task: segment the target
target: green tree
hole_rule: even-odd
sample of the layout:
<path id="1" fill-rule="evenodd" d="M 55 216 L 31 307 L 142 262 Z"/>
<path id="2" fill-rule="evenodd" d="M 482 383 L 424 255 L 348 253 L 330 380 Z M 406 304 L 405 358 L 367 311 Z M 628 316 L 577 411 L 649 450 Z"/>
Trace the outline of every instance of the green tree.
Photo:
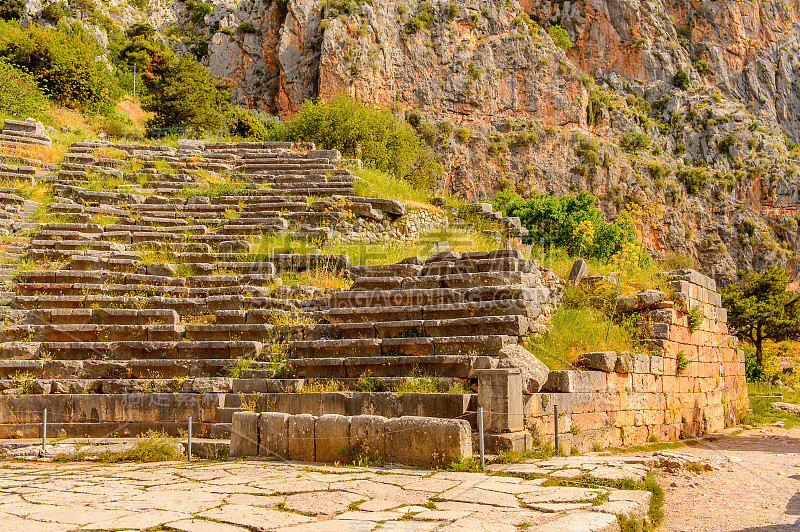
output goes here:
<path id="1" fill-rule="evenodd" d="M 756 348 L 756 363 L 759 368 L 763 368 L 763 341 L 769 339 L 777 341 L 800 338 L 800 314 L 798 310 L 799 303 L 795 303 L 798 293 L 788 290 L 790 280 L 784 267 L 772 265 L 763 273 L 752 272 L 748 275 L 743 286 L 732 283 L 721 289 L 722 304 L 728 311 L 728 324 L 736 331 L 736 335 L 750 340 Z"/>
<path id="2" fill-rule="evenodd" d="M 229 97 L 228 91 L 219 88 L 209 74 L 208 69 L 191 56 L 178 57 L 172 54 L 163 53 L 151 58 L 148 72 L 144 77 L 147 93 L 143 99 L 143 109 L 154 112 L 155 116 L 147 123 L 148 128 L 166 129 L 177 128 L 192 128 L 196 134 L 220 126 L 222 118 L 222 109 Z"/>

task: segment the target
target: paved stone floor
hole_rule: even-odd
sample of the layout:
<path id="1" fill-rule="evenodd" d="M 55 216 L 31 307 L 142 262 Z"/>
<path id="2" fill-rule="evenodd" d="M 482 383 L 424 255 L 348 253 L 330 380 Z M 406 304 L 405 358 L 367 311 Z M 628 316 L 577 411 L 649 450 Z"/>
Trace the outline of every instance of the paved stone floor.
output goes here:
<path id="1" fill-rule="evenodd" d="M 763 427 L 688 448 L 679 449 L 681 453 L 702 458 L 719 469 L 698 475 L 685 470 L 659 478 L 665 490 L 665 519 L 662 529 L 666 532 L 800 532 L 800 428 Z"/>
<path id="2" fill-rule="evenodd" d="M 379 531 L 504 531 L 525 530 L 556 532 L 617 531 L 616 512 L 642 512 L 649 500 L 650 493 L 569 487 L 540 487 L 544 479 L 528 480 L 507 476 L 490 476 L 474 473 L 435 472 L 404 469 L 363 469 L 253 461 L 220 462 L 137 464 L 61 464 L 8 462 L 0 465 L 0 527 L 1 531 L 158 530 L 229 532 L 252 530 L 358 532 Z M 561 458 L 535 465 L 537 470 L 554 473 L 566 470 Z M 634 464 L 629 473 L 639 475 L 643 466 Z M 604 467 L 590 462 L 586 468 Z"/>

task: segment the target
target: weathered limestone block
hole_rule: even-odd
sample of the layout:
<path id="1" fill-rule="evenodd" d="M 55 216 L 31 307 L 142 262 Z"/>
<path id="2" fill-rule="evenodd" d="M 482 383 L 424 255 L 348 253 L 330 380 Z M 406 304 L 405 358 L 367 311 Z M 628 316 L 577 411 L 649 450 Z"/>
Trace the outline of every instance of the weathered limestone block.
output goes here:
<path id="1" fill-rule="evenodd" d="M 361 415 L 350 418 L 350 446 L 360 445 L 365 453 L 382 457 L 386 457 L 386 439 L 385 430 L 386 418 L 380 416 L 368 415 Z"/>
<path id="2" fill-rule="evenodd" d="M 472 456 L 471 428 L 467 420 L 460 420 L 416 417 L 402 417 L 388 420 L 385 425 L 386 435 L 386 462 L 423 467 L 440 467 L 454 461 Z"/>
<path id="3" fill-rule="evenodd" d="M 273 412 L 262 412 L 259 421 L 259 456 L 267 457 L 284 458 L 288 458 L 289 432 L 289 415 L 285 413 Z"/>
<path id="4" fill-rule="evenodd" d="M 339 452 L 350 445 L 350 418 L 339 414 L 326 414 L 316 418 L 315 424 L 315 461 L 320 462 L 332 463 L 343 458 Z"/>
<path id="5" fill-rule="evenodd" d="M 290 460 L 298 461 L 313 462 L 316 460 L 315 447 L 315 418 L 309 414 L 299 414 L 290 417 L 288 428 L 289 441 L 288 446 L 288 454 Z"/>
<path id="6" fill-rule="evenodd" d="M 548 367 L 531 353 L 521 346 L 516 344 L 511 344 L 502 347 L 498 353 L 500 360 L 497 368 L 518 368 L 521 373 L 523 393 L 529 394 L 538 392 L 547 380 L 550 371 Z"/>
<path id="7" fill-rule="evenodd" d="M 616 365 L 617 357 L 617 353 L 613 351 L 606 351 L 600 352 L 583 353 L 579 355 L 577 364 L 582 367 L 607 372 L 613 372 Z"/>
<path id="8" fill-rule="evenodd" d="M 484 428 L 486 432 L 495 433 L 516 432 L 522 430 L 524 426 L 522 392 L 522 377 L 519 369 L 497 369 L 493 370 L 475 370 L 478 377 L 478 404 L 484 408 Z"/>
<path id="9" fill-rule="evenodd" d="M 259 414 L 254 412 L 240 411 L 233 414 L 232 421 L 230 455 L 232 457 L 247 457 L 258 456 L 259 452 Z"/>
<path id="10" fill-rule="evenodd" d="M 568 279 L 569 282 L 576 285 L 580 283 L 589 273 L 588 267 L 586 263 L 583 259 L 577 259 L 573 264 Z"/>
<path id="11" fill-rule="evenodd" d="M 562 393 L 591 392 L 606 392 L 607 386 L 604 372 L 592 371 L 584 371 L 562 370 L 560 371 L 551 371 L 545 384 L 542 389 L 543 392 Z"/>

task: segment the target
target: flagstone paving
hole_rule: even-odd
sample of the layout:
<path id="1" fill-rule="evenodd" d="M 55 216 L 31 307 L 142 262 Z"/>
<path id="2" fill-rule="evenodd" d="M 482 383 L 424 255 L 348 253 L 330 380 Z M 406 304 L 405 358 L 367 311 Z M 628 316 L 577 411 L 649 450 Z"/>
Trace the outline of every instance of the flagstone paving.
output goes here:
<path id="1" fill-rule="evenodd" d="M 190 532 L 300 531 L 468 531 L 611 532 L 619 529 L 616 513 L 642 513 L 649 503 L 649 492 L 621 492 L 599 488 L 553 487 L 540 486 L 547 479 L 408 469 L 335 467 L 249 460 L 229 462 L 173 462 L 149 464 L 109 464 L 85 463 L 69 464 L 8 462 L 0 466 L 0 531 L 164 530 Z M 552 472 L 598 466 L 590 458 L 579 464 L 574 460 L 559 458 L 535 463 L 539 470 Z M 646 466 L 620 463 L 610 467 L 635 473 Z M 527 464 L 501 466 L 494 469 L 523 470 Z"/>

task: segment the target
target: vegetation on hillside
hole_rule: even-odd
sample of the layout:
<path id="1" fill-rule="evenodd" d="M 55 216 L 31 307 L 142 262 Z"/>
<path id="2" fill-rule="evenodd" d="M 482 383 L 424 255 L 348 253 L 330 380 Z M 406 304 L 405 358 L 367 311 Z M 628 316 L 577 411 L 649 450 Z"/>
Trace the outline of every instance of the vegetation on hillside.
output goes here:
<path id="1" fill-rule="evenodd" d="M 404 120 L 393 115 L 390 109 L 380 106 L 371 106 L 358 99 L 341 94 L 329 102 L 307 102 L 301 110 L 274 133 L 274 137 L 290 140 L 315 142 L 317 147 L 323 149 L 339 149 L 346 157 L 359 158 L 368 165 L 424 188 L 432 188 L 439 184 L 442 168 L 415 130 Z"/>
<path id="2" fill-rule="evenodd" d="M 58 28 L 45 28 L 35 25 L 24 28 L 15 22 L 0 22 L 0 33 L 5 37 L 0 43 L 0 56 L 31 73 L 44 93 L 57 103 L 72 108 L 109 113 L 121 96 L 122 92 L 116 78 L 105 62 L 96 60 L 97 56 L 102 56 L 105 52 L 96 40 L 79 24 L 59 23 Z"/>
<path id="3" fill-rule="evenodd" d="M 33 117 L 41 119 L 47 107 L 47 98 L 38 86 L 35 78 L 22 68 L 15 66 L 4 58 L 0 58 L 0 110 L 21 118 Z"/>

